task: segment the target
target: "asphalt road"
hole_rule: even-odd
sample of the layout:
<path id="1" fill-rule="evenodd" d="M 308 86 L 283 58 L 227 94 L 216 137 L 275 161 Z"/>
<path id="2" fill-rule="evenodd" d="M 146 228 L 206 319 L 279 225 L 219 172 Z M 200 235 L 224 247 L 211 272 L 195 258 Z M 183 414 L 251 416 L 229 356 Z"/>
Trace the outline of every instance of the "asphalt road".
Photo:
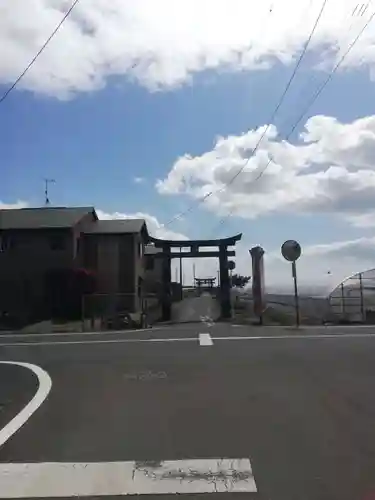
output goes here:
<path id="1" fill-rule="evenodd" d="M 38 387 L 38 379 L 35 374 L 26 368 L 8 364 L 0 364 L 0 430 L 22 410 L 34 395 Z"/>
<path id="2" fill-rule="evenodd" d="M 257 488 L 257 493 L 214 493 L 183 495 L 185 499 L 223 500 L 248 498 L 274 500 L 375 500 L 375 336 L 372 329 L 314 329 L 297 332 L 287 329 L 252 329 L 222 325 L 209 326 L 203 323 L 134 333 L 9 336 L 0 337 L 0 360 L 32 363 L 47 371 L 52 381 L 52 388 L 46 399 L 19 430 L 0 447 L 0 464 L 65 462 L 78 463 L 134 461 L 139 464 L 191 459 L 225 458 L 250 460 Z M 0 364 L 0 396 L 7 409 L 0 421 L 0 426 L 24 405 L 35 390 L 35 375 L 26 373 L 25 367 L 8 366 Z M 209 333 L 213 339 L 213 346 L 201 346 L 198 340 L 200 333 Z M 147 495 L 145 499 L 166 500 L 176 495 Z"/>
<path id="3" fill-rule="evenodd" d="M 205 320 L 210 322 L 215 321 L 220 317 L 220 309 L 219 302 L 208 293 L 203 293 L 202 295 L 194 297 L 186 298 L 183 301 L 174 303 L 172 309 L 172 319 L 180 323 L 203 321 Z"/>

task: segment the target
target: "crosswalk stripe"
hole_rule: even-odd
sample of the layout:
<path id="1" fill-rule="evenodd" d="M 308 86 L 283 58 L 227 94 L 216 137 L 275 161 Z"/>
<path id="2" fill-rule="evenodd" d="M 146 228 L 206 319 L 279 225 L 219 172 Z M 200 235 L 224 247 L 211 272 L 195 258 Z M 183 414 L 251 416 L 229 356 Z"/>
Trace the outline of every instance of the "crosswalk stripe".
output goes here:
<path id="1" fill-rule="evenodd" d="M 194 459 L 171 461 L 166 461 L 79 463 L 0 463 L 0 498 L 41 498 L 74 497 L 156 494 L 189 494 L 193 493 L 238 492 L 255 493 L 257 489 L 249 459 Z"/>
<path id="2" fill-rule="evenodd" d="M 199 336 L 199 342 L 200 346 L 211 346 L 213 345 L 213 341 L 210 334 L 208 333 L 200 333 Z"/>

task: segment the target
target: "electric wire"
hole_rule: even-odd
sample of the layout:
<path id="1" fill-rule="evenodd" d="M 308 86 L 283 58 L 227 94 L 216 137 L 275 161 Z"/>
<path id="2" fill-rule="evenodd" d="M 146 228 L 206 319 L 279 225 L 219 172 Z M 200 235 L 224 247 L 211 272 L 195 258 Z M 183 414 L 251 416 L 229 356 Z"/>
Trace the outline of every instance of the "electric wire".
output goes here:
<path id="1" fill-rule="evenodd" d="M 46 48 L 52 39 L 56 34 L 69 16 L 80 0 L 75 0 L 71 6 L 67 11 L 61 20 L 47 39 L 26 67 L 9 88 L 5 92 L 0 98 L 0 104 L 5 100 L 23 78 Z"/>

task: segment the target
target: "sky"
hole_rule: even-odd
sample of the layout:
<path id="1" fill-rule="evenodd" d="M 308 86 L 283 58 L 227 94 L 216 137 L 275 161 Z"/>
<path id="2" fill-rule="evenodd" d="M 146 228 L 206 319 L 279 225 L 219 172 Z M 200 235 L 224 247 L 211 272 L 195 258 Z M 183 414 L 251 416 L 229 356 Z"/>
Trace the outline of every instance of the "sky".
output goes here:
<path id="1" fill-rule="evenodd" d="M 268 289 L 292 291 L 291 265 L 282 259 L 279 248 L 286 239 L 295 239 L 302 245 L 302 255 L 297 264 L 300 289 L 326 293 L 349 275 L 375 266 L 375 1 L 331 0 L 133 0 L 80 0 L 51 42 L 10 94 L 0 104 L 0 208 L 44 205 L 44 178 L 56 179 L 48 188 L 52 206 L 94 206 L 101 218 L 144 217 L 152 235 L 171 239 L 212 238 L 243 234 L 235 258 L 237 272 L 251 275 L 250 247 L 260 244 L 265 250 L 265 276 Z M 0 3 L 0 96 L 13 84 L 69 9 L 72 0 L 14 0 Z M 202 259 L 195 263 L 198 277 L 216 275 L 217 261 Z M 184 264 L 185 283 L 191 281 L 192 261 Z"/>

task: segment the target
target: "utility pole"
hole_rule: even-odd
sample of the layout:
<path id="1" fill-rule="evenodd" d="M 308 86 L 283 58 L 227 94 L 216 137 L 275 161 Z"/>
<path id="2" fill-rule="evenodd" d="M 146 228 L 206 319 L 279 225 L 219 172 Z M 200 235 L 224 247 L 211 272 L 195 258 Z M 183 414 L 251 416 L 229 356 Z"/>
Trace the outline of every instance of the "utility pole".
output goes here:
<path id="1" fill-rule="evenodd" d="M 49 206 L 50 204 L 49 195 L 48 197 L 48 192 L 49 184 L 51 184 L 57 182 L 53 179 L 46 178 L 44 179 L 45 185 L 45 206 Z"/>
<path id="2" fill-rule="evenodd" d="M 297 241 L 293 240 L 288 240 L 283 243 L 281 248 L 281 252 L 285 260 L 292 263 L 292 274 L 294 285 L 295 310 L 296 314 L 296 327 L 299 328 L 300 324 L 300 315 L 299 300 L 297 280 L 296 262 L 301 255 L 301 246 Z"/>

